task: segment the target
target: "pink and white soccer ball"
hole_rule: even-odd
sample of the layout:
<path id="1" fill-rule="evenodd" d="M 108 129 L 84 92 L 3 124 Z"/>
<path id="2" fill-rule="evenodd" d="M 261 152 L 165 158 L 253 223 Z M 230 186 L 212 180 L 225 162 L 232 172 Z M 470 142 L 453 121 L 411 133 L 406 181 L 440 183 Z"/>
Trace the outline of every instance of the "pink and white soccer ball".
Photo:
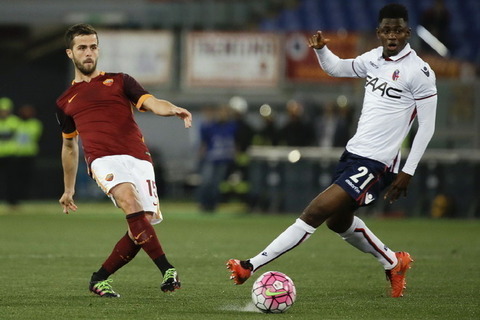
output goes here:
<path id="1" fill-rule="evenodd" d="M 260 310 L 265 313 L 282 313 L 289 309 L 293 304 L 296 298 L 296 289 L 294 283 L 288 276 L 281 272 L 275 271 L 268 271 L 259 276 L 253 285 L 252 292 L 252 300 L 254 305 Z"/>

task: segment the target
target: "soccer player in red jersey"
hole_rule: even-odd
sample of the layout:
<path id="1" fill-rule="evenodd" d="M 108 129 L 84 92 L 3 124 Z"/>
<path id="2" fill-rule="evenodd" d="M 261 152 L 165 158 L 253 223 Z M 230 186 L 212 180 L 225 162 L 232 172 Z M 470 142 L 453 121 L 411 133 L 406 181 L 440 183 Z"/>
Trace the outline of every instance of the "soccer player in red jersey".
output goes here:
<path id="1" fill-rule="evenodd" d="M 63 142 L 61 157 L 64 175 L 64 192 L 59 201 L 65 214 L 78 209 L 73 199 L 79 157 L 78 136 L 81 135 L 83 148 L 90 175 L 119 208 L 125 213 L 129 231 L 120 239 L 98 271 L 93 273 L 88 290 L 102 297 L 119 297 L 110 284 L 109 276 L 133 259 L 141 248 L 146 252 L 163 274 L 162 291 L 173 291 L 181 287 L 176 270 L 168 261 L 152 225 L 159 223 L 162 219 L 156 192 L 155 179 L 151 156 L 133 116 L 133 106 L 142 112 L 149 111 L 160 116 L 176 116 L 183 120 L 186 128 L 191 127 L 192 117 L 190 112 L 167 101 L 158 99 L 149 93 L 132 77 L 123 73 L 105 73 L 96 69 L 99 54 L 98 37 L 95 28 L 86 24 L 78 24 L 70 27 L 65 34 L 67 56 L 72 60 L 75 71 L 75 78 L 70 86 L 57 100 L 57 118 L 62 130 Z"/>

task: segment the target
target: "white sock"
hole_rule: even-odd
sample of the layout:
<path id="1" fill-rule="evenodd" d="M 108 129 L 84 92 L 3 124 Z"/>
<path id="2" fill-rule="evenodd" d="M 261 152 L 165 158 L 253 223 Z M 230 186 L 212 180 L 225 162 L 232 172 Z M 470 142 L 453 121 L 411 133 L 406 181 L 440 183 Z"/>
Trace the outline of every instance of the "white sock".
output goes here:
<path id="1" fill-rule="evenodd" d="M 295 223 L 290 226 L 274 240 L 259 254 L 249 260 L 253 267 L 253 271 L 272 261 L 300 244 L 309 238 L 310 236 L 316 229 L 298 218 Z"/>
<path id="2" fill-rule="evenodd" d="M 391 250 L 372 233 L 361 219 L 355 216 L 351 227 L 345 233 L 339 233 L 340 236 L 349 243 L 361 251 L 366 253 L 370 253 L 375 256 L 380 263 L 384 266 L 385 270 L 392 269 L 397 263 L 397 259 L 394 251 Z"/>

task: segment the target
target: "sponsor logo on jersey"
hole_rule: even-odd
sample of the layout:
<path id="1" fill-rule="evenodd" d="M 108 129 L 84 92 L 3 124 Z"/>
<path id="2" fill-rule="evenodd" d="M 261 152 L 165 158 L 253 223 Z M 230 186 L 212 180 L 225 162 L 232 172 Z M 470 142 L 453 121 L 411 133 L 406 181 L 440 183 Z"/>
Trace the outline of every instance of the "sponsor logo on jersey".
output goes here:
<path id="1" fill-rule="evenodd" d="M 421 68 L 421 71 L 427 76 L 428 78 L 430 74 L 428 69 L 425 65 L 422 70 Z"/>
<path id="2" fill-rule="evenodd" d="M 401 96 L 396 94 L 397 93 L 402 93 L 403 91 L 399 89 L 393 87 L 389 87 L 387 82 L 381 82 L 379 78 L 372 78 L 371 76 L 367 76 L 367 81 L 365 87 L 367 90 L 370 86 L 373 93 L 374 93 L 378 91 L 381 92 L 382 97 L 386 95 L 387 96 L 391 98 L 397 99 L 401 99 Z"/>
<path id="3" fill-rule="evenodd" d="M 105 79 L 107 80 L 103 81 L 103 84 L 107 86 L 112 86 L 114 82 L 114 80 L 112 79 Z"/>
<path id="4" fill-rule="evenodd" d="M 114 175 L 112 174 L 107 174 L 105 178 L 106 181 L 112 181 L 114 179 Z"/>
<path id="5" fill-rule="evenodd" d="M 262 256 L 268 256 L 267 252 L 262 252 Z"/>
<path id="6" fill-rule="evenodd" d="M 397 69 L 397 71 L 396 69 L 392 75 L 392 80 L 394 81 L 398 80 L 400 71 Z"/>
<path id="7" fill-rule="evenodd" d="M 345 180 L 345 181 L 355 192 L 359 194 L 360 193 L 360 189 L 356 186 L 355 186 L 353 182 L 348 179 Z"/>
<path id="8" fill-rule="evenodd" d="M 378 65 L 377 65 L 371 61 L 369 61 L 370 65 L 377 69 L 378 69 Z"/>

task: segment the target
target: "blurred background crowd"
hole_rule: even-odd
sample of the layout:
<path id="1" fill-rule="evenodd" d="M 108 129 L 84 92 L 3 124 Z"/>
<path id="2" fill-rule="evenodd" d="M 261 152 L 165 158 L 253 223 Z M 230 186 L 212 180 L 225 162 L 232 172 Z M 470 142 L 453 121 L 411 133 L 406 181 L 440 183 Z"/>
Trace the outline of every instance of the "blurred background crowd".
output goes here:
<path id="1" fill-rule="evenodd" d="M 350 58 L 378 45 L 375 35 L 378 11 L 388 0 L 86 0 L 82 1 L 64 0 L 0 0 L 0 68 L 0 126 L 1 200 L 15 208 L 23 200 L 55 200 L 61 195 L 63 186 L 60 159 L 61 135 L 54 115 L 56 98 L 64 91 L 73 77 L 70 63 L 65 54 L 63 35 L 66 28 L 73 23 L 89 23 L 99 30 L 101 55 L 100 69 L 112 72 L 128 72 L 155 95 L 191 110 L 194 116 L 194 128 L 185 131 L 181 124 L 137 113 L 136 117 L 154 157 L 159 195 L 167 199 L 196 201 L 203 212 L 214 212 L 222 202 L 234 200 L 244 203 L 247 210 L 267 212 L 300 211 L 312 197 L 330 183 L 331 173 L 340 153 L 355 129 L 363 95 L 363 80 L 330 78 L 321 72 L 313 54 L 306 45 L 306 37 L 321 29 L 332 39 L 330 47 L 343 58 Z M 411 45 L 436 71 L 439 99 L 436 133 L 418 170 L 408 198 L 388 208 L 381 204 L 367 210 L 374 214 L 446 217 L 480 217 L 480 122 L 479 69 L 480 61 L 480 0 L 398 0 L 408 7 L 413 34 Z M 104 198 L 81 164 L 77 186 L 77 199 Z M 404 144 L 406 154 L 410 145 L 408 139 Z"/>

